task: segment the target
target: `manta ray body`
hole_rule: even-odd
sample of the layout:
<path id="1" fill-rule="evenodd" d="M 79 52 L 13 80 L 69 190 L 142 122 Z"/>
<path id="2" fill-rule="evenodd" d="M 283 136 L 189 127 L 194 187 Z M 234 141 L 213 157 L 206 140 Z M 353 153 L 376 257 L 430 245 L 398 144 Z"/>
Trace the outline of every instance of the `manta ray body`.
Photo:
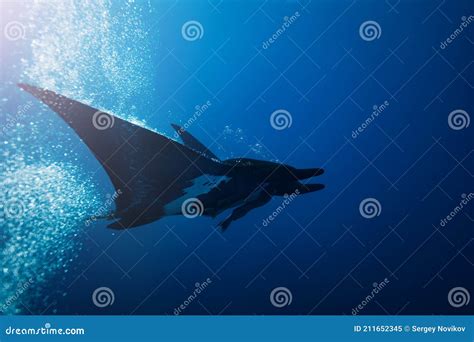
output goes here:
<path id="1" fill-rule="evenodd" d="M 183 144 L 160 134 L 51 91 L 26 84 L 19 84 L 19 87 L 36 97 L 58 114 L 78 135 L 102 165 L 119 195 L 115 197 L 115 211 L 106 218 L 113 221 L 107 226 L 116 229 L 125 229 L 140 226 L 170 215 L 182 215 L 190 217 L 197 215 L 202 215 L 214 217 L 228 209 L 233 209 L 230 215 L 218 224 L 224 230 L 235 220 L 239 219 L 251 210 L 265 204 L 274 196 L 282 196 L 292 193 L 303 194 L 323 189 L 323 184 L 303 184 L 301 180 L 321 175 L 324 171 L 320 168 L 298 169 L 285 164 L 245 158 L 221 160 L 193 136 L 177 124 L 172 125 Z M 106 128 L 100 126 L 100 120 L 109 120 Z"/>

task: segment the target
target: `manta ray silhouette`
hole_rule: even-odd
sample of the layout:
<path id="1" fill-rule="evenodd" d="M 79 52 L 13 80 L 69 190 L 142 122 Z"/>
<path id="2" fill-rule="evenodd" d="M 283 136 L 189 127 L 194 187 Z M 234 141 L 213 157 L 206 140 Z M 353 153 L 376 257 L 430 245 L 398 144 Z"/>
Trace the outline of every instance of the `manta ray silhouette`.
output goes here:
<path id="1" fill-rule="evenodd" d="M 224 231 L 233 221 L 242 217 L 251 210 L 265 204 L 274 196 L 283 196 L 294 192 L 302 194 L 323 189 L 323 184 L 302 184 L 301 180 L 321 175 L 324 171 L 320 168 L 298 169 L 284 164 L 245 158 L 221 160 L 194 137 L 178 125 L 172 124 L 184 145 L 157 133 L 51 91 L 20 83 L 19 87 L 35 96 L 59 115 L 81 138 L 104 168 L 119 195 L 115 199 L 115 212 L 106 218 L 113 221 L 108 227 L 116 229 L 125 229 L 140 226 L 157 220 L 164 216 L 177 215 L 193 216 L 198 214 L 214 217 L 227 209 L 234 208 L 231 214 L 218 224 Z M 100 120 L 107 120 L 107 127 L 99 127 Z"/>

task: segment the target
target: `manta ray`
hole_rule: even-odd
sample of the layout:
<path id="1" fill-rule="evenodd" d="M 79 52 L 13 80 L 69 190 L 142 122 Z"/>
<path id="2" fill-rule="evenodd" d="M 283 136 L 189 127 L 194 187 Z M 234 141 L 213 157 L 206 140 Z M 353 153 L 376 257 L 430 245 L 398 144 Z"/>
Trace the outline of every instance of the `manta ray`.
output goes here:
<path id="1" fill-rule="evenodd" d="M 221 160 L 198 140 L 179 125 L 171 124 L 183 144 L 158 133 L 54 92 L 27 84 L 18 84 L 20 88 L 36 97 L 58 114 L 77 134 L 88 147 L 104 169 L 116 191 L 114 212 L 103 218 L 111 221 L 107 227 L 120 230 L 141 226 L 171 215 L 183 215 L 190 218 L 199 215 L 214 217 L 226 210 L 232 209 L 231 214 L 217 225 L 224 231 L 234 221 L 242 217 L 251 210 L 264 205 L 274 196 L 283 196 L 294 193 L 303 194 L 323 189 L 323 184 L 305 184 L 299 181 L 320 175 L 325 171 L 320 168 L 298 169 L 286 164 L 246 158 Z"/>

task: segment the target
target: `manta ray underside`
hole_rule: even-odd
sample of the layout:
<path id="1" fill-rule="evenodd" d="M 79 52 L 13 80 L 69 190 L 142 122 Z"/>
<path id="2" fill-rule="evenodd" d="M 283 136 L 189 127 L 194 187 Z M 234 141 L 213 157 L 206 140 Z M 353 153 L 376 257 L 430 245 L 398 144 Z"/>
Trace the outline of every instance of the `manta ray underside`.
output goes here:
<path id="1" fill-rule="evenodd" d="M 222 161 L 198 140 L 178 125 L 172 125 L 178 135 L 184 143 L 183 145 L 160 134 L 51 91 L 26 84 L 19 84 L 19 87 L 36 97 L 51 108 L 75 131 L 102 165 L 119 195 L 115 199 L 115 212 L 107 218 L 114 220 L 107 226 L 116 229 L 125 229 L 143 225 L 169 215 L 183 215 L 191 218 L 196 214 L 214 217 L 226 209 L 235 208 L 229 216 L 219 224 L 224 230 L 233 221 L 243 216 L 249 211 L 268 202 L 272 196 L 281 196 L 291 193 L 306 193 L 323 189 L 323 184 L 304 184 L 298 181 L 322 174 L 323 170 L 318 168 L 306 169 L 297 169 L 285 164 L 242 158 Z"/>

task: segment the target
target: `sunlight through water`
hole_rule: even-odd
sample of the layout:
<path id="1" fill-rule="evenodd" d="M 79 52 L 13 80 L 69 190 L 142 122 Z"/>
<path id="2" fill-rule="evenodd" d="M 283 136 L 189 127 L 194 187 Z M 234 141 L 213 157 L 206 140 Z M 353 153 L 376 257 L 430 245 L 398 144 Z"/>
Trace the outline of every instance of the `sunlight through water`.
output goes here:
<path id="1" fill-rule="evenodd" d="M 43 1 L 33 2 L 29 8 L 33 38 L 31 44 L 31 59 L 23 61 L 25 78 L 36 85 L 53 90 L 67 96 L 91 105 L 102 106 L 106 103 L 109 111 L 126 119 L 132 115 L 140 117 L 136 107 L 137 97 L 142 103 L 153 97 L 150 75 L 154 72 L 151 58 L 149 33 L 139 19 L 142 8 L 134 6 L 133 2 L 120 3 L 120 8 L 114 8 L 110 1 L 99 0 L 95 1 Z"/>
<path id="2" fill-rule="evenodd" d="M 2 262 L 0 270 L 0 314 L 29 313 L 30 309 L 38 312 L 53 307 L 58 293 L 67 293 L 67 284 L 61 284 L 62 276 L 76 268 L 84 237 L 84 223 L 105 200 L 105 191 L 97 190 L 94 170 L 86 170 L 74 143 L 81 144 L 75 135 L 47 109 L 31 98 L 24 110 L 11 109 L 24 104 L 25 93 L 18 104 L 6 99 L 1 103 L 0 118 L 6 122 L 0 142 L 2 147 L 1 152 L 0 184 L 2 191 L 0 201 L 0 258 Z M 134 6 L 133 2 L 114 4 L 108 1 L 33 1 L 24 3 L 23 16 L 28 25 L 27 51 L 12 70 L 20 70 L 19 80 L 52 90 L 145 126 L 134 103 L 139 95 L 141 104 L 146 105 L 152 91 L 150 74 L 152 67 L 148 33 L 140 19 L 142 8 Z"/>

